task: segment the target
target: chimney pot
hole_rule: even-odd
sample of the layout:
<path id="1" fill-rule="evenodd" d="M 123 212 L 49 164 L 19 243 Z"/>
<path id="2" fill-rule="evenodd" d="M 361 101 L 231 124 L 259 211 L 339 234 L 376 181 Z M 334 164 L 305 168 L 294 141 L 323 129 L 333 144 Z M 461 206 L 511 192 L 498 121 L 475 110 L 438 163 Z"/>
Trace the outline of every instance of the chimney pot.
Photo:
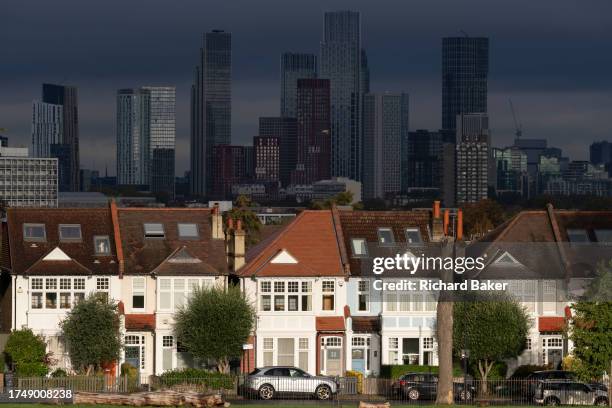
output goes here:
<path id="1" fill-rule="evenodd" d="M 456 239 L 460 242 L 463 238 L 463 213 L 461 209 L 459 209 L 457 213 L 457 226 Z"/>
<path id="2" fill-rule="evenodd" d="M 443 224 L 444 226 L 444 235 L 447 236 L 448 236 L 449 230 L 448 232 L 449 223 L 449 219 L 450 213 L 448 209 L 447 208 L 444 212 Z"/>
<path id="3" fill-rule="evenodd" d="M 436 219 L 440 218 L 440 202 L 439 200 L 435 200 L 433 204 L 433 217 Z"/>

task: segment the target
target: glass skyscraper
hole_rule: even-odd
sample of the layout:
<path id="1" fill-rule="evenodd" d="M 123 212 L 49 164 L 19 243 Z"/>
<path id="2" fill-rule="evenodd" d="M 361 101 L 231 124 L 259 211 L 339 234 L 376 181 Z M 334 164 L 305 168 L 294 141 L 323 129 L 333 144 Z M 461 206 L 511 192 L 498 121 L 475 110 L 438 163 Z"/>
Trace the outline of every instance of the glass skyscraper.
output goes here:
<path id="1" fill-rule="evenodd" d="M 286 52 L 281 55 L 281 100 L 280 113 L 282 117 L 288 117 L 295 118 L 297 115 L 297 79 L 316 78 L 317 74 L 317 58 L 314 54 L 294 53 Z"/>
<path id="2" fill-rule="evenodd" d="M 332 149 L 332 176 L 347 177 L 354 180 L 361 181 L 362 161 L 361 108 L 361 90 L 366 80 L 361 74 L 362 63 L 361 32 L 360 13 L 351 11 L 325 12 L 324 21 L 324 35 L 321 43 L 320 72 L 320 78 L 330 79 L 331 93 L 331 127 Z"/>
<path id="3" fill-rule="evenodd" d="M 487 113 L 487 85 L 489 58 L 488 54 L 489 44 L 488 38 L 478 37 L 452 37 L 443 39 L 442 44 L 442 129 L 452 131 L 456 129 L 457 115 L 468 113 Z"/>
<path id="4" fill-rule="evenodd" d="M 191 193 L 196 196 L 204 196 L 211 192 L 213 176 L 213 146 L 231 144 L 231 34 L 220 30 L 205 33 L 203 46 L 200 53 L 200 62 L 195 71 L 195 79 L 192 87 L 191 114 L 191 163 L 190 186 Z"/>

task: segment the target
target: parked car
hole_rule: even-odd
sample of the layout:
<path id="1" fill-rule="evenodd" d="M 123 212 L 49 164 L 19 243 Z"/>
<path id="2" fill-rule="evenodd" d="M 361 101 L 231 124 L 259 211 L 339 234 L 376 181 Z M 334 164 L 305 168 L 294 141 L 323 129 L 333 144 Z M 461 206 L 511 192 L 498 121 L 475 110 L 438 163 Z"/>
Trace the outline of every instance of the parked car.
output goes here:
<path id="1" fill-rule="evenodd" d="M 547 380 L 541 381 L 537 384 L 533 401 L 537 404 L 553 406 L 562 405 L 589 405 L 608 406 L 608 393 L 600 389 L 596 389 L 585 383 L 572 380 Z"/>
<path id="2" fill-rule="evenodd" d="M 319 376 L 313 376 L 298 368 L 287 366 L 275 366 L 273 367 L 265 367 L 259 368 L 250 373 L 245 380 L 243 388 L 243 393 L 248 397 L 257 397 L 266 400 L 268 400 L 280 395 L 291 396 L 306 395 L 313 396 L 320 400 L 330 400 L 337 392 L 339 387 L 337 380 L 331 377 Z"/>
<path id="3" fill-rule="evenodd" d="M 436 399 L 438 381 L 438 375 L 431 373 L 407 373 L 398 378 L 392 385 L 392 393 L 414 401 L 419 400 Z M 456 400 L 467 401 L 472 399 L 475 393 L 475 389 L 470 378 L 468 379 L 466 388 L 463 383 L 453 383 L 453 390 Z"/>
<path id="4" fill-rule="evenodd" d="M 533 396 L 535 392 L 537 385 L 542 381 L 555 380 L 559 380 L 576 381 L 577 377 L 575 373 L 570 371 L 562 370 L 546 370 L 542 371 L 538 371 L 534 372 L 526 377 L 528 389 L 527 391 L 529 396 Z M 594 382 L 589 384 L 590 388 L 598 389 L 603 391 L 607 391 L 607 386 L 603 384 Z"/>

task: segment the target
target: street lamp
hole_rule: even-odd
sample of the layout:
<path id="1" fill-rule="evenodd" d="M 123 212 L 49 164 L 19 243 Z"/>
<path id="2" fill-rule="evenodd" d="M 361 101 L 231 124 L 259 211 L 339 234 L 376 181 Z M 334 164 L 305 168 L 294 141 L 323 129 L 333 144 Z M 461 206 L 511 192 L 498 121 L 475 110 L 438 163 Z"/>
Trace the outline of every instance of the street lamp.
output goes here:
<path id="1" fill-rule="evenodd" d="M 469 358 L 470 354 L 470 350 L 468 349 L 462 349 L 461 352 L 461 360 L 463 364 L 464 377 L 463 388 L 463 400 L 467 402 L 467 397 L 468 387 L 467 383 L 468 367 Z"/>

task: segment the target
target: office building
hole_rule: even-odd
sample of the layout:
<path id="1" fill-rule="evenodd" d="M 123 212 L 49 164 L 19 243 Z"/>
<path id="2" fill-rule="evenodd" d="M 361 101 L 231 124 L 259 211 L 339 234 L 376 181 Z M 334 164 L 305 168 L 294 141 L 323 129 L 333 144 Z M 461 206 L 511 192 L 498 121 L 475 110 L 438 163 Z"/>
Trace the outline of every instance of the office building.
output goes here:
<path id="1" fill-rule="evenodd" d="M 297 116 L 297 79 L 316 78 L 317 74 L 317 58 L 315 54 L 296 53 L 286 52 L 281 55 L 281 83 L 280 116 L 294 118 Z"/>
<path id="2" fill-rule="evenodd" d="M 442 41 L 442 129 L 454 131 L 456 127 L 456 121 L 457 115 L 468 113 L 487 113 L 487 85 L 489 58 L 488 54 L 489 42 L 488 38 L 470 36 L 445 38 Z"/>
<path id="3" fill-rule="evenodd" d="M 232 186 L 236 184 L 241 184 L 246 180 L 247 168 L 247 164 L 246 151 L 244 146 L 232 145 L 217 145 L 213 147 L 213 153 L 215 157 L 214 163 L 213 174 L 214 175 L 211 195 L 215 199 L 231 199 L 232 195 Z"/>
<path id="4" fill-rule="evenodd" d="M 537 175 L 540 156 L 546 152 L 548 148 L 546 139 L 531 139 L 517 138 L 514 142 L 514 146 L 525 153 L 527 157 L 527 161 L 528 171 L 530 175 L 535 176 Z"/>
<path id="5" fill-rule="evenodd" d="M 65 145 L 56 149 L 64 155 L 59 158 L 60 163 L 59 168 L 60 178 L 59 191 L 79 191 L 79 171 L 80 167 L 79 152 L 79 124 L 78 101 L 78 92 L 77 87 L 51 84 L 43 84 L 42 93 L 42 102 L 44 103 L 62 106 L 62 134 L 60 139 L 57 143 Z"/>
<path id="6" fill-rule="evenodd" d="M 290 184 L 291 180 L 291 172 L 295 169 L 297 162 L 297 119 L 294 117 L 259 117 L 259 130 L 258 135 L 262 137 L 277 137 L 280 145 L 279 172 L 280 181 L 282 186 L 286 186 Z M 297 80 L 296 82 L 296 93 L 297 91 Z"/>
<path id="7" fill-rule="evenodd" d="M 590 146 L 590 162 L 595 165 L 603 165 L 608 171 L 612 177 L 612 143 L 605 141 L 600 141 L 598 142 L 593 142 Z"/>
<path id="8" fill-rule="evenodd" d="M 402 191 L 406 192 L 416 188 L 441 189 L 442 176 L 443 150 L 442 136 L 440 132 L 429 131 L 420 129 L 413 132 L 409 132 L 403 143 L 402 150 Z"/>
<path id="9" fill-rule="evenodd" d="M 0 147 L 8 147 L 8 137 L 3 135 L 0 135 Z"/>
<path id="10" fill-rule="evenodd" d="M 493 159 L 495 163 L 496 175 L 497 194 L 513 193 L 527 196 L 528 180 L 527 165 L 527 155 L 522 151 L 516 147 L 509 147 L 505 148 L 494 148 L 492 151 Z"/>
<path id="11" fill-rule="evenodd" d="M 39 101 L 34 101 L 32 106 L 33 110 L 32 119 L 32 157 L 45 158 L 51 157 L 51 145 L 60 144 L 63 137 L 63 126 L 64 118 L 62 105 L 47 103 Z"/>
<path id="12" fill-rule="evenodd" d="M 193 196 L 204 196 L 211 191 L 213 176 L 213 147 L 217 145 L 226 145 L 231 143 L 231 82 L 232 74 L 231 51 L 231 34 L 220 30 L 214 30 L 204 35 L 203 46 L 200 51 L 200 61 L 195 70 L 194 83 L 191 90 L 191 153 L 190 191 Z"/>
<path id="13" fill-rule="evenodd" d="M 18 148 L 0 147 L 0 200 L 6 207 L 57 207 L 58 199 L 58 158 L 47 158 L 29 157 L 28 148 Z"/>
<path id="14" fill-rule="evenodd" d="M 401 141 L 405 130 L 402 125 L 408 123 L 408 118 L 403 115 L 408 115 L 408 94 L 392 93 L 376 94 L 370 93 L 363 96 L 363 199 L 384 198 L 398 194 L 401 189 Z"/>
<path id="15" fill-rule="evenodd" d="M 310 184 L 316 181 L 330 178 L 331 170 L 331 153 L 332 143 L 330 135 L 330 81 L 326 79 L 298 79 L 298 98 L 297 137 L 297 163 L 291 177 L 292 184 Z"/>
<path id="16" fill-rule="evenodd" d="M 279 180 L 280 149 L 279 138 L 275 137 L 267 137 L 257 136 L 253 138 L 254 170 L 255 180 L 260 181 L 278 182 Z"/>
<path id="17" fill-rule="evenodd" d="M 138 89 L 120 89 L 117 94 L 117 170 L 118 184 L 147 186 L 154 193 L 164 194 L 169 199 L 174 198 L 175 144 L 176 133 L 175 128 L 175 87 L 143 87 Z"/>
<path id="18" fill-rule="evenodd" d="M 361 105 L 362 99 L 360 94 L 364 78 L 361 74 L 361 57 L 362 53 L 361 44 L 361 28 L 360 13 L 351 11 L 325 12 L 324 21 L 324 35 L 321 44 L 320 77 L 330 80 L 331 109 L 332 171 L 332 176 L 347 177 L 354 180 L 361 181 L 362 171 L 362 158 Z"/>
<path id="19" fill-rule="evenodd" d="M 490 140 L 487 114 L 482 113 L 478 114 L 467 114 L 457 115 L 456 175 L 456 204 L 474 203 L 487 198 L 490 152 Z"/>

